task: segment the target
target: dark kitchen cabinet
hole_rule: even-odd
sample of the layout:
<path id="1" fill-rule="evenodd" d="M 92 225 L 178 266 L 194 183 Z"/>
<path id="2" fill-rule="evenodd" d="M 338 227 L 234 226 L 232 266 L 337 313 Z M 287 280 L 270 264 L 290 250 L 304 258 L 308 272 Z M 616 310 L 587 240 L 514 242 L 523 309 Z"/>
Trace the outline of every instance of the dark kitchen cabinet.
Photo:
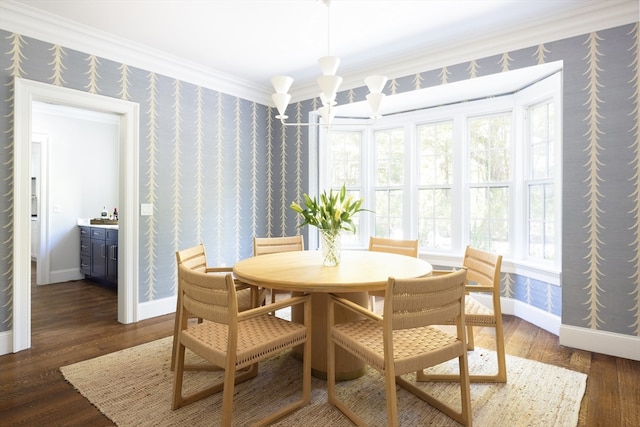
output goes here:
<path id="1" fill-rule="evenodd" d="M 80 229 L 80 271 L 88 278 L 113 285 L 117 285 L 118 275 L 118 230 L 99 227 L 86 227 L 82 226 Z"/>

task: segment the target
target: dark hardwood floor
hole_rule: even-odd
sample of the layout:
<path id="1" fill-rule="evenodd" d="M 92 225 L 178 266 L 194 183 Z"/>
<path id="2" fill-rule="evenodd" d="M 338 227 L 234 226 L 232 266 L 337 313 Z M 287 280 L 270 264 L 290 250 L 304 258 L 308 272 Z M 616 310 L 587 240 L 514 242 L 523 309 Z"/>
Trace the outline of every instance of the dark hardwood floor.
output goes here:
<path id="1" fill-rule="evenodd" d="M 59 367 L 172 335 L 174 315 L 167 315 L 128 325 L 117 323 L 117 297 L 115 291 L 85 280 L 47 286 L 32 286 L 32 348 L 18 353 L 0 356 L 0 426 L 105 426 L 113 424 L 74 389 L 62 376 Z M 558 342 L 558 337 L 513 316 L 504 316 L 507 353 L 589 374 L 587 388 L 580 411 L 579 426 L 640 426 L 640 362 L 562 347 Z M 476 344 L 491 349 L 491 330 L 478 330 Z"/>

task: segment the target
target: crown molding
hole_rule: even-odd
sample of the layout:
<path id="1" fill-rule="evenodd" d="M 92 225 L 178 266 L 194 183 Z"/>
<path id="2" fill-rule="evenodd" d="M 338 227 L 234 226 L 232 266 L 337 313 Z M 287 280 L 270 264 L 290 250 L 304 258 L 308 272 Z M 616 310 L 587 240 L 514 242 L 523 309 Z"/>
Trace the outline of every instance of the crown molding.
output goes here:
<path id="1" fill-rule="evenodd" d="M 343 81 L 340 91 L 364 86 L 365 75 L 382 74 L 392 79 L 416 74 L 477 59 L 493 56 L 520 49 L 569 38 L 593 32 L 637 22 L 640 12 L 640 2 L 636 0 L 611 0 L 594 4 L 585 2 L 584 6 L 577 11 L 567 12 L 544 20 L 532 21 L 528 25 L 497 31 L 469 40 L 459 40 L 427 50 L 390 59 L 381 66 L 368 68 L 366 72 L 342 73 Z M 317 97 L 318 89 L 314 84 L 296 88 L 291 93 L 293 102 Z"/>
<path id="2" fill-rule="evenodd" d="M 61 18 L 9 0 L 3 0 L 0 4 L 0 28 L 19 34 L 84 52 L 88 52 L 104 58 L 161 74 L 262 104 L 272 106 L 271 94 L 272 88 L 232 76 L 167 54 Z M 388 59 L 383 65 L 367 69 L 366 73 L 361 71 L 343 74 L 342 91 L 363 86 L 363 80 L 366 75 L 383 74 L 393 79 L 477 59 L 632 23 L 638 21 L 640 3 L 636 0 L 609 0 L 595 3 L 586 2 L 584 7 L 545 20 L 533 21 L 526 26 L 504 29 L 470 40 L 457 40 L 437 48 Z M 315 84 L 297 87 L 291 91 L 292 103 L 317 97 L 318 89 Z"/>
<path id="3" fill-rule="evenodd" d="M 3 0 L 0 4 L 0 29 L 83 52 L 90 53 L 100 57 L 188 82 L 265 105 L 271 104 L 270 89 L 216 70 L 168 54 L 109 34 L 10 0 Z"/>

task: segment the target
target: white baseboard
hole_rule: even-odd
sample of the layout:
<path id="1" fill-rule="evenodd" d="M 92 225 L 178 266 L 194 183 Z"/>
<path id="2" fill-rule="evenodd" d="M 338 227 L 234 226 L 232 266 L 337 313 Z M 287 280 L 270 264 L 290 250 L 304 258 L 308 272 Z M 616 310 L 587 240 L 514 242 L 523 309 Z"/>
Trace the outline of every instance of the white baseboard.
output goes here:
<path id="1" fill-rule="evenodd" d="M 75 269 L 70 269 L 51 271 L 49 277 L 50 281 L 51 282 L 47 284 L 53 284 L 79 280 L 84 279 L 84 274 L 81 274 L 78 268 L 73 268 Z"/>
<path id="2" fill-rule="evenodd" d="M 0 356 L 3 355 L 8 354 L 13 352 L 13 331 L 5 331 L 0 333 Z"/>
<path id="3" fill-rule="evenodd" d="M 522 302 L 508 298 L 501 298 L 502 314 L 513 315 L 531 323 L 559 337 L 560 345 L 593 352 L 640 361 L 640 337 L 636 337 L 622 334 L 577 327 L 568 325 L 562 325 L 560 317 Z M 473 297 L 490 308 L 491 297 L 487 295 L 477 295 Z"/>
<path id="4" fill-rule="evenodd" d="M 640 337 L 627 335 L 616 333 L 596 330 L 568 325 L 561 325 L 560 330 L 560 345 L 608 355 L 640 361 Z"/>
<path id="5" fill-rule="evenodd" d="M 176 308 L 177 300 L 177 296 L 172 296 L 174 297 L 165 298 L 148 302 L 139 303 L 137 309 L 137 320 L 140 321 L 146 319 L 164 315 L 175 312 Z"/>

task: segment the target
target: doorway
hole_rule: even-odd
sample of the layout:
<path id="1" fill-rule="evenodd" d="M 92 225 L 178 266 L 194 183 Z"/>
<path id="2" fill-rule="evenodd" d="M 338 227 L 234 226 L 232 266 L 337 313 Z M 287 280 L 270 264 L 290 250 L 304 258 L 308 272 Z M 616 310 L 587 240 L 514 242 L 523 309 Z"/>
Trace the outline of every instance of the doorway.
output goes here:
<path id="1" fill-rule="evenodd" d="M 115 207 L 118 203 L 118 183 L 119 175 L 118 152 L 120 116 L 34 101 L 31 110 L 31 128 L 39 133 L 33 134 L 31 165 L 32 186 L 36 183 L 36 194 L 32 198 L 32 223 L 31 253 L 37 257 L 37 285 L 44 285 L 82 279 L 84 275 L 79 272 L 80 247 L 77 224 L 79 218 L 86 219 L 99 217 L 103 206 Z M 43 200 L 34 216 L 33 201 Z"/>
<path id="2" fill-rule="evenodd" d="M 138 261 L 139 257 L 139 219 L 138 215 L 139 197 L 139 105 L 135 103 L 24 79 L 16 77 L 14 85 L 15 98 L 14 109 L 14 175 L 13 180 L 14 198 L 13 215 L 14 219 L 13 240 L 13 352 L 29 348 L 31 344 L 31 311 L 30 307 L 31 259 L 30 238 L 31 180 L 30 173 L 32 122 L 32 102 L 36 101 L 119 115 L 120 119 L 119 152 L 119 202 L 120 210 L 118 292 L 118 322 L 123 323 L 137 322 Z"/>

